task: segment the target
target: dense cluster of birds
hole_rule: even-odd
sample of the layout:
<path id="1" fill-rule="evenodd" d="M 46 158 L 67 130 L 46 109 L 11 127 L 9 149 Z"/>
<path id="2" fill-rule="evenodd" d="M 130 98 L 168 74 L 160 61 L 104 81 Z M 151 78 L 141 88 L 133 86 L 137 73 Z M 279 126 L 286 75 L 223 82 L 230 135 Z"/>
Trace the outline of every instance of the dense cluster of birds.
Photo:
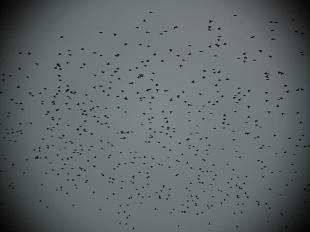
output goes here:
<path id="1" fill-rule="evenodd" d="M 130 31 L 136 40 L 124 37 L 121 31 L 110 32 L 96 31 L 93 36 L 103 41 L 100 48 L 96 49 L 84 47 L 55 50 L 54 63 L 45 63 L 27 49 L 18 51 L 17 55 L 25 64 L 16 59 L 17 66 L 1 73 L 0 99 L 2 108 L 0 125 L 1 145 L 1 178 L 8 176 L 1 183 L 1 188 L 10 191 L 21 191 L 10 172 L 22 180 L 28 180 L 31 172 L 39 178 L 30 181 L 33 189 L 44 189 L 52 194 L 62 195 L 75 211 L 79 211 L 79 206 L 94 201 L 93 211 L 102 216 L 113 215 L 120 231 L 145 231 L 140 226 L 138 216 L 151 217 L 150 221 L 161 215 L 174 218 L 167 227 L 171 231 L 187 231 L 184 217 L 200 221 L 201 228 L 210 231 L 216 226 L 215 211 L 223 209 L 231 217 L 232 229 L 242 231 L 244 221 L 254 208 L 259 208 L 267 217 L 255 218 L 262 224 L 272 224 L 274 220 L 284 220 L 279 229 L 290 229 L 290 214 L 273 202 L 280 201 L 283 206 L 289 194 L 294 191 L 300 193 L 296 207 L 309 204 L 310 183 L 299 170 L 300 163 L 309 152 L 310 144 L 307 128 L 307 109 L 298 108 L 296 101 L 304 101 L 308 90 L 304 86 L 292 81 L 295 77 L 287 73 L 286 67 L 266 66 L 243 75 L 241 70 L 249 70 L 263 62 L 271 63 L 276 59 L 268 49 L 252 45 L 252 50 L 245 50 L 227 57 L 226 51 L 237 41 L 226 41 L 225 30 L 214 18 L 206 22 L 207 35 L 204 47 L 199 47 L 182 39 L 178 33 L 187 29 L 179 25 L 164 25 L 162 30 L 153 29 L 149 22 L 160 16 L 157 12 L 147 11 L 144 17 Z M 272 43 L 282 39 L 276 36 L 278 21 L 270 20 L 267 25 Z M 38 203 L 48 211 L 51 207 L 43 194 Z M 302 38 L 307 34 L 296 27 L 291 33 Z M 261 34 L 249 33 L 247 40 L 251 43 Z M 233 67 L 241 71 L 238 77 L 229 70 Z M 66 39 L 65 33 L 54 38 L 60 42 Z M 302 50 L 291 55 L 308 57 Z M 227 65 L 220 62 L 223 56 L 231 62 Z M 1 205 L 11 204 L 5 199 L 1 199 Z M 231 20 L 238 18 L 238 14 L 231 14 Z M 247 79 L 257 80 L 252 86 Z M 170 37 L 179 39 L 177 44 Z"/>

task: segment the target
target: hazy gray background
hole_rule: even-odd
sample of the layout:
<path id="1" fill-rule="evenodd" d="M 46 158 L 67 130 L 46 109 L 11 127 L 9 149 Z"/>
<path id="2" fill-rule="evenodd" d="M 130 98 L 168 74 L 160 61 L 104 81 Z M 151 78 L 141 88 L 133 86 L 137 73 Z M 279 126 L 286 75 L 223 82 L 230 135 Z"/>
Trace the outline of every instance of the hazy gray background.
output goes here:
<path id="1" fill-rule="evenodd" d="M 1 207 L 12 230 L 21 228 L 25 231 L 133 231 L 176 231 L 294 231 L 308 208 L 309 193 L 309 122 L 308 95 L 309 81 L 308 54 L 309 28 L 301 6 L 278 1 L 112 1 L 35 1 L 8 6 L 2 25 L 1 46 L 1 96 L 1 149 Z M 120 130 L 133 132 L 122 141 Z M 247 62 L 237 59 L 246 51 Z M 225 129 L 222 125 L 223 114 L 227 114 Z M 208 31 L 209 19 L 213 19 L 212 31 Z M 270 80 L 265 80 L 264 72 L 270 72 Z M 220 74 L 213 74 L 211 69 L 222 70 Z M 76 129 L 85 130 L 80 137 Z M 142 79 L 135 78 L 141 73 L 145 74 Z M 63 70 L 54 68 L 58 62 Z M 228 45 L 214 46 L 216 42 Z M 156 94 L 156 82 L 160 91 Z M 96 120 L 108 124 L 99 125 Z M 135 174 L 134 185 L 130 182 Z M 201 185 L 197 177 L 205 182 Z M 164 199 L 170 193 L 169 201 Z M 115 178 L 111 184 L 109 177 Z M 160 35 L 165 29 L 169 32 Z M 186 215 L 180 212 L 187 209 Z M 53 98 L 59 89 L 59 95 Z M 139 96 L 145 96 L 142 102 Z M 208 76 L 204 81 L 202 75 Z M 304 88 L 302 92 L 295 89 Z M 157 191 L 163 199 L 159 199 Z M 240 103 L 235 102 L 240 97 Z M 128 85 L 132 81 L 136 84 Z"/>

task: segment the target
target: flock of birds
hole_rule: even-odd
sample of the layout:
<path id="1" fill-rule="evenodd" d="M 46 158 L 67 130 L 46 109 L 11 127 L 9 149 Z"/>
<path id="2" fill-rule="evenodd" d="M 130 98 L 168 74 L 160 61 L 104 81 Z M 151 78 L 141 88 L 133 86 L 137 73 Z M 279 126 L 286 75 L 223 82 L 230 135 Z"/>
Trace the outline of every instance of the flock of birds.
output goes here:
<path id="1" fill-rule="evenodd" d="M 207 36 L 204 48 L 184 41 L 183 47 L 168 43 L 170 35 L 182 42 L 179 32 L 186 29 L 179 25 L 167 25 L 162 31 L 153 30 L 149 23 L 160 14 L 148 10 L 143 19 L 129 31 L 139 38 L 125 40 L 121 31 L 112 32 L 96 31 L 94 36 L 104 41 L 106 37 L 113 42 L 96 49 L 84 47 L 55 50 L 55 62 L 47 65 L 27 49 L 18 51 L 17 55 L 28 62 L 18 64 L 9 71 L 1 73 L 0 99 L 2 108 L 0 125 L 1 145 L 1 188 L 9 192 L 22 191 L 16 178 L 31 181 L 31 188 L 49 192 L 49 197 L 54 195 L 61 196 L 78 212 L 80 205 L 89 204 L 95 213 L 103 218 L 111 216 L 120 231 L 144 231 L 139 222 L 140 215 L 154 220 L 161 215 L 174 219 L 163 225 L 171 231 L 188 231 L 185 216 L 190 221 L 197 217 L 203 231 L 213 231 L 220 222 L 213 216 L 223 208 L 232 221 L 230 231 L 243 231 L 247 222 L 238 219 L 246 219 L 256 207 L 268 216 L 254 219 L 267 228 L 273 221 L 282 220 L 277 230 L 291 230 L 291 215 L 273 202 L 279 200 L 283 206 L 292 191 L 301 195 L 295 207 L 309 206 L 310 181 L 298 169 L 310 147 L 307 125 L 307 109 L 297 109 L 294 99 L 306 100 L 307 87 L 291 82 L 294 77 L 274 67 L 260 67 L 261 73 L 253 73 L 257 83 L 250 86 L 247 75 L 236 77 L 220 60 L 236 41 L 226 41 L 225 30 L 215 19 L 209 19 L 206 23 Z M 239 70 L 247 70 L 262 62 L 272 63 L 276 58 L 265 48 L 255 46 L 253 51 L 243 51 L 226 58 Z M 278 21 L 272 20 L 267 23 L 272 37 L 268 39 L 276 44 Z M 48 211 L 51 207 L 44 195 L 38 194 L 38 203 Z M 10 205 L 9 197 L 1 197 L 1 207 Z M 302 38 L 307 35 L 298 28 L 291 33 Z M 257 34 L 249 34 L 247 41 L 256 41 Z M 66 39 L 66 34 L 61 34 L 56 39 L 60 42 Z M 306 56 L 302 50 L 291 56 Z M 231 20 L 237 19 L 239 15 L 233 14 Z M 32 172 L 37 178 L 30 178 Z"/>

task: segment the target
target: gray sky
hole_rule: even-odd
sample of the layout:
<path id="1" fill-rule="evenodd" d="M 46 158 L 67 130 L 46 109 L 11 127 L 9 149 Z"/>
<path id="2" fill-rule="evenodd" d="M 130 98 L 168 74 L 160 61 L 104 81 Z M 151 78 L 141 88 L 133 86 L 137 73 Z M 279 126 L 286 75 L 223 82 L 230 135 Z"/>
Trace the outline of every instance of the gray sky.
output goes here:
<path id="1" fill-rule="evenodd" d="M 0 174 L 1 182 L 1 209 L 7 216 L 7 225 L 12 229 L 27 231 L 151 231 L 215 231 L 295 231 L 309 207 L 309 137 L 308 82 L 309 26 L 300 6 L 278 1 L 163 1 L 110 1 L 47 1 L 13 4 L 3 10 L 1 52 L 0 118 L 1 148 Z"/>

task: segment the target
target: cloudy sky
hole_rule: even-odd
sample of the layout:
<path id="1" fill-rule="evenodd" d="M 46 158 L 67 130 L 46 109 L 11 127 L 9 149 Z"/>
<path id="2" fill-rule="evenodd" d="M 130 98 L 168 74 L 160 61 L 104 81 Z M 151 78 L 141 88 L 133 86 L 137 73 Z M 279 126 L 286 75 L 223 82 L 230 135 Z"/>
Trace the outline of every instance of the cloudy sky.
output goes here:
<path id="1" fill-rule="evenodd" d="M 235 231 L 296 231 L 296 227 L 307 224 L 304 216 L 308 214 L 310 185 L 309 170 L 309 69 L 309 21 L 306 16 L 307 9 L 297 2 L 279 1 L 232 1 L 198 0 L 190 1 L 113 0 L 105 1 L 14 1 L 1 8 L 0 97 L 0 181 L 1 187 L 0 208 L 5 220 L 1 223 L 10 231 L 87 231 L 92 232 L 141 231 L 212 231 L 216 232 Z"/>

